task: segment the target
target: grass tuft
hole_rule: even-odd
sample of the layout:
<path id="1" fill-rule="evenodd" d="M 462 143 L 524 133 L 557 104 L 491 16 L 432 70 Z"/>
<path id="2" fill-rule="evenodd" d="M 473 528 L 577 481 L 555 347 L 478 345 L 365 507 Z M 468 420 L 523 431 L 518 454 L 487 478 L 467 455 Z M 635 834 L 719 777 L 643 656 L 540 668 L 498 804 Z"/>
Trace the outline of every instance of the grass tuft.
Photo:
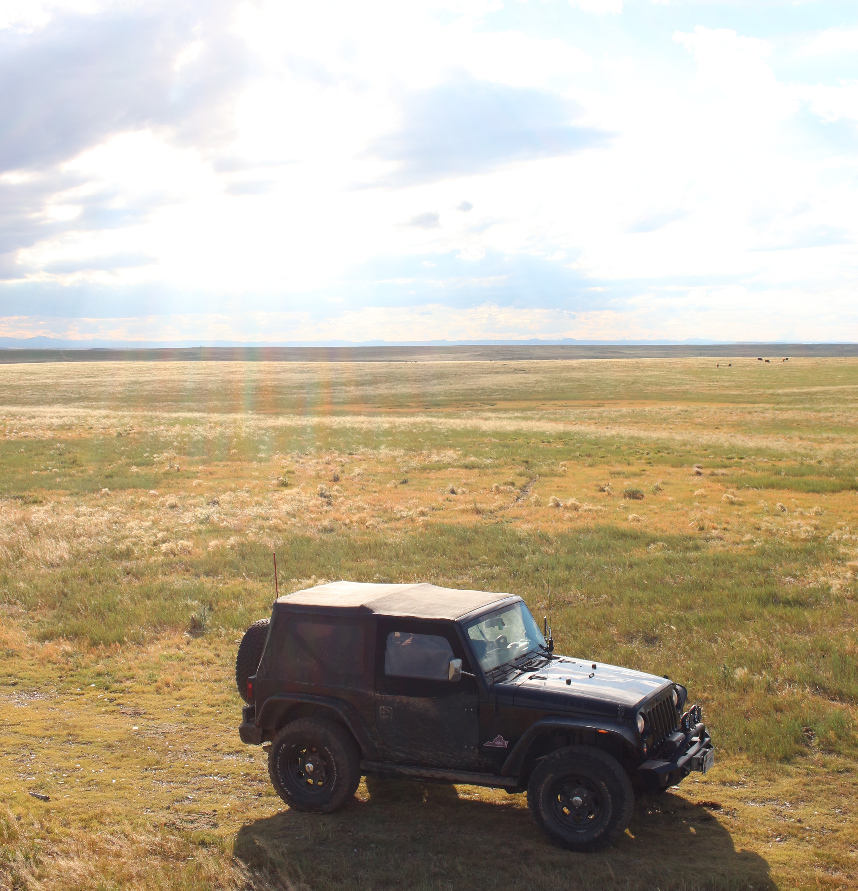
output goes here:
<path id="1" fill-rule="evenodd" d="M 212 610 L 210 604 L 204 603 L 199 605 L 195 612 L 191 614 L 188 631 L 191 636 L 198 637 L 205 635 L 210 629 Z"/>

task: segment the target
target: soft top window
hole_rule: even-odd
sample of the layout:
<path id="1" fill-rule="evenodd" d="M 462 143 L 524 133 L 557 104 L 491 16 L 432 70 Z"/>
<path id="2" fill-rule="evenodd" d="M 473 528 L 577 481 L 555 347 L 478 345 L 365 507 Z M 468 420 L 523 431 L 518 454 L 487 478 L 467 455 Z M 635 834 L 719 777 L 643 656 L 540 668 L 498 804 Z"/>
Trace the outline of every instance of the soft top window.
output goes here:
<path id="1" fill-rule="evenodd" d="M 279 621 L 276 635 L 272 634 L 271 641 L 277 643 L 265 655 L 266 669 L 271 677 L 307 683 L 334 683 L 353 682 L 365 674 L 365 628 L 362 622 L 339 621 L 307 616 L 282 616 Z"/>
<path id="2" fill-rule="evenodd" d="M 387 637 L 385 655 L 385 674 L 389 676 L 420 678 L 434 680 L 448 680 L 449 662 L 453 657 L 453 652 L 449 642 L 442 636 L 393 631 Z"/>

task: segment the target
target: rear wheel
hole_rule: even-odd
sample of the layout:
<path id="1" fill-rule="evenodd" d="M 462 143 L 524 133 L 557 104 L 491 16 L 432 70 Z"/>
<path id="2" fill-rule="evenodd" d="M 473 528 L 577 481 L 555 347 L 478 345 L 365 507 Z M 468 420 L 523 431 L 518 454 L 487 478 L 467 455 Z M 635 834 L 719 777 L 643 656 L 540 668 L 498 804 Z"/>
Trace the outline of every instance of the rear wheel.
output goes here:
<path id="1" fill-rule="evenodd" d="M 298 719 L 288 724 L 278 732 L 269 751 L 269 774 L 274 788 L 291 809 L 328 814 L 342 807 L 354 794 L 360 782 L 360 756 L 356 745 L 348 732 L 340 725 L 327 720 L 310 717 Z"/>
<path id="2" fill-rule="evenodd" d="M 528 787 L 528 804 L 536 822 L 554 844 L 572 850 L 590 852 L 599 850 L 609 845 L 624 832 L 631 818 L 634 801 L 632 786 L 625 771 L 616 759 L 601 750 L 586 746 L 570 746 L 556 751 L 541 761 L 532 774 Z"/>
<path id="3" fill-rule="evenodd" d="M 256 673 L 263 651 L 268 632 L 269 619 L 265 618 L 257 621 L 248 628 L 243 637 L 238 650 L 236 661 L 236 682 L 239 694 L 246 703 L 251 704 L 252 700 L 248 695 L 247 686 L 248 679 Z"/>

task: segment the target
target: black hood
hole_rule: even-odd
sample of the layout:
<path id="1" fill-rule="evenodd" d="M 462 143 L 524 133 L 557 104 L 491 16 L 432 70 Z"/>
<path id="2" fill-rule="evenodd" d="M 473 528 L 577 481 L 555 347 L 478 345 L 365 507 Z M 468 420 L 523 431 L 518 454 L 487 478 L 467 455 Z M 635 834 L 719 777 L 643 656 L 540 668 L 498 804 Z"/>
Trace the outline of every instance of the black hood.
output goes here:
<path id="1" fill-rule="evenodd" d="M 511 678 L 503 684 L 513 695 L 513 705 L 517 707 L 549 708 L 553 711 L 582 711 L 617 716 L 618 707 L 628 711 L 630 716 L 637 706 L 646 699 L 670 686 L 671 682 L 665 678 L 613 665 L 559 656 L 537 669 L 532 669 Z"/>

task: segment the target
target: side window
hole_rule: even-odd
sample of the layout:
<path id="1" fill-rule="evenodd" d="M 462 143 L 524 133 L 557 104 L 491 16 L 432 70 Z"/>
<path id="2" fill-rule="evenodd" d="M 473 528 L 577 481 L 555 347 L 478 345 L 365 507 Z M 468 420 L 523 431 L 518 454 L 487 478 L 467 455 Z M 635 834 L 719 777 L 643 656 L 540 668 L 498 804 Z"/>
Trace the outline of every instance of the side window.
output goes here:
<path id="1" fill-rule="evenodd" d="M 450 644 L 445 637 L 407 632 L 394 631 L 387 635 L 384 664 L 385 675 L 393 677 L 404 677 L 447 681 L 450 660 L 455 657 Z"/>
<path id="2" fill-rule="evenodd" d="M 309 683 L 337 683 L 353 681 L 364 675 L 364 628 L 362 623 L 335 623 L 313 620 L 291 619 L 286 627 L 280 652 L 273 655 L 272 663 L 276 676 L 285 679 Z"/>

